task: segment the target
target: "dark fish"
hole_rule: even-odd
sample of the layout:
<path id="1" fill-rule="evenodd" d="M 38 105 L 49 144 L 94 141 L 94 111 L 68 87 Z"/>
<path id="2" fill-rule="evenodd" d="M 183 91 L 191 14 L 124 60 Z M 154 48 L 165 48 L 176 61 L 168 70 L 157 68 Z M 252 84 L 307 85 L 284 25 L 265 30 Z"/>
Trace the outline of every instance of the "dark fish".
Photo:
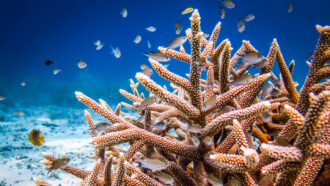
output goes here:
<path id="1" fill-rule="evenodd" d="M 290 63 L 288 69 L 289 67 L 290 74 L 292 74 L 295 64 L 295 62 L 293 59 Z"/>
<path id="2" fill-rule="evenodd" d="M 223 114 L 236 110 L 233 106 L 227 105 L 223 107 L 220 109 L 221 114 Z"/>
<path id="3" fill-rule="evenodd" d="M 144 55 L 155 60 L 159 62 L 166 62 L 170 60 L 170 57 L 162 53 L 158 52 L 151 52 L 147 53 L 148 52 L 144 53 Z"/>
<path id="4" fill-rule="evenodd" d="M 193 133 L 200 133 L 202 129 L 201 125 L 197 124 L 192 124 L 189 128 L 190 132 Z"/>
<path id="5" fill-rule="evenodd" d="M 29 136 L 28 134 L 29 140 L 33 145 L 40 146 L 43 144 L 41 143 L 45 143 L 44 138 L 44 136 L 42 136 L 42 132 L 38 130 L 34 129 L 32 129 L 29 134 Z"/>
<path id="6" fill-rule="evenodd" d="M 62 168 L 67 165 L 70 160 L 69 158 L 61 158 L 63 159 L 58 159 L 52 162 L 52 166 L 46 170 L 48 170 L 48 173 L 53 170 L 56 170 Z"/>
<path id="7" fill-rule="evenodd" d="M 47 66 L 51 64 L 54 64 L 54 61 L 50 60 L 46 60 L 45 62 L 45 66 L 46 64 Z"/>
<path id="8" fill-rule="evenodd" d="M 289 141 L 288 141 L 282 137 L 280 136 L 275 136 L 276 141 L 281 145 L 285 146 L 289 146 L 290 145 Z"/>
<path id="9" fill-rule="evenodd" d="M 176 29 L 176 33 L 177 35 L 180 34 L 182 29 L 180 24 L 179 21 L 176 21 L 175 27 Z"/>

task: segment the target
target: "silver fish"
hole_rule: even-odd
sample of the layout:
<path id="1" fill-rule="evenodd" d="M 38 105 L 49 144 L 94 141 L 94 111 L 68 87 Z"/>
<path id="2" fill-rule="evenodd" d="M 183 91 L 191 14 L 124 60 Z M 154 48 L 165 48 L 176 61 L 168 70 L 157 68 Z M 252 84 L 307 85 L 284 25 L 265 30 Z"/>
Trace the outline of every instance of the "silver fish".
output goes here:
<path id="1" fill-rule="evenodd" d="M 150 32 L 155 32 L 156 30 L 157 29 L 153 26 L 150 26 L 146 28 L 145 29 Z"/>
<path id="2" fill-rule="evenodd" d="M 133 41 L 136 45 L 137 44 L 141 42 L 142 38 L 140 35 L 137 35 Z"/>
<path id="3" fill-rule="evenodd" d="M 235 79 L 233 82 L 230 82 L 230 85 L 238 86 L 247 84 L 248 83 L 253 81 L 254 80 L 254 76 L 251 74 L 243 74 L 238 77 L 236 78 Z"/>
<path id="4" fill-rule="evenodd" d="M 87 66 L 86 62 L 83 61 L 79 59 L 77 63 L 78 67 L 82 69 L 87 67 Z"/>
<path id="5" fill-rule="evenodd" d="M 70 160 L 69 158 L 61 158 L 63 159 L 58 159 L 52 162 L 52 166 L 46 170 L 48 170 L 48 173 L 52 171 L 53 170 L 59 169 L 67 165 Z"/>
<path id="6" fill-rule="evenodd" d="M 104 45 L 102 44 L 100 40 L 98 40 L 93 44 L 96 45 L 96 49 L 97 51 L 102 49 Z"/>
<path id="7" fill-rule="evenodd" d="M 26 115 L 26 113 L 20 110 L 16 110 L 15 112 L 14 110 L 14 113 L 20 116 Z"/>
<path id="8" fill-rule="evenodd" d="M 101 122 L 97 124 L 96 123 L 95 128 L 91 129 L 88 129 L 92 131 L 90 132 L 100 132 L 104 131 L 109 127 L 110 127 L 111 124 L 106 122 Z"/>
<path id="9" fill-rule="evenodd" d="M 121 56 L 121 52 L 119 48 L 118 47 L 114 48 L 111 46 L 112 51 L 113 55 L 117 58 L 120 58 Z"/>
<path id="10" fill-rule="evenodd" d="M 252 14 L 247 14 L 245 18 L 243 19 L 247 22 L 249 22 L 255 19 L 255 16 Z"/>
<path id="11" fill-rule="evenodd" d="M 161 121 L 157 123 L 153 125 L 152 124 L 152 128 L 156 129 L 157 130 L 165 130 L 168 124 L 169 123 L 163 123 L 165 122 Z"/>
<path id="12" fill-rule="evenodd" d="M 0 97 L 0 101 L 2 101 L 6 99 L 5 97 L 1 96 Z"/>
<path id="13" fill-rule="evenodd" d="M 216 101 L 216 97 L 217 98 L 215 94 L 214 94 L 206 100 L 203 104 L 203 108 L 206 109 L 208 109 L 215 105 Z"/>
<path id="14" fill-rule="evenodd" d="M 235 5 L 232 0 L 223 0 L 221 1 L 226 8 L 231 9 L 235 8 Z"/>
<path id="15" fill-rule="evenodd" d="M 237 28 L 240 33 L 244 31 L 245 29 L 245 23 L 243 19 L 241 19 L 238 21 Z"/>
<path id="16" fill-rule="evenodd" d="M 170 60 L 170 57 L 162 53 L 158 52 L 148 52 L 150 53 L 145 53 L 144 55 L 155 60 L 159 62 L 166 62 Z"/>
<path id="17" fill-rule="evenodd" d="M 174 38 L 167 47 L 167 48 L 171 49 L 175 49 L 179 47 L 184 44 L 187 40 L 188 38 L 183 36 L 179 36 L 175 38 Z"/>
<path id="18" fill-rule="evenodd" d="M 208 175 L 207 173 L 207 179 L 212 186 L 223 186 L 223 181 L 215 176 L 213 173 L 209 173 Z"/>
<path id="19" fill-rule="evenodd" d="M 233 106 L 227 105 L 223 107 L 220 109 L 221 114 L 223 114 L 236 110 Z"/>
<path id="20" fill-rule="evenodd" d="M 269 112 L 267 111 L 263 112 L 262 112 L 261 116 L 261 120 L 265 123 L 269 122 L 271 120 L 271 116 Z"/>
<path id="21" fill-rule="evenodd" d="M 153 74 L 153 70 L 150 68 L 148 67 L 144 69 L 142 73 L 149 77 Z"/>
<path id="22" fill-rule="evenodd" d="M 149 49 L 151 48 L 151 44 L 148 40 L 147 42 L 147 45 Z"/>
<path id="23" fill-rule="evenodd" d="M 156 102 L 158 100 L 157 97 L 153 96 L 145 99 L 144 99 L 138 109 L 141 110 Z"/>
<path id="24" fill-rule="evenodd" d="M 244 60 L 242 62 L 246 64 L 244 65 L 254 65 L 265 61 L 266 60 L 263 55 L 262 56 L 259 52 L 253 51 L 246 51 L 245 53 L 240 56 L 240 59 Z"/>
<path id="25" fill-rule="evenodd" d="M 126 8 L 122 8 L 120 12 L 120 13 L 124 19 L 125 18 L 126 18 L 128 14 L 128 12 Z"/>
<path id="26" fill-rule="evenodd" d="M 274 89 L 273 86 L 269 85 L 266 85 L 264 89 L 263 89 L 261 94 L 260 95 L 261 98 L 264 98 L 270 95 L 273 89 Z"/>
<path id="27" fill-rule="evenodd" d="M 176 21 L 175 27 L 176 29 L 176 33 L 177 35 L 180 34 L 182 29 L 180 24 L 179 21 Z"/>
<path id="28" fill-rule="evenodd" d="M 54 69 L 53 72 L 54 75 L 56 75 L 62 70 L 58 69 Z"/>
<path id="29" fill-rule="evenodd" d="M 155 176 L 156 180 L 157 180 L 164 184 L 168 185 L 172 185 L 174 182 L 173 176 L 172 178 L 170 175 L 163 172 L 160 172 L 159 174 Z"/>
<path id="30" fill-rule="evenodd" d="M 189 131 L 192 133 L 200 133 L 202 129 L 202 127 L 198 124 L 193 124 L 189 127 Z"/>
<path id="31" fill-rule="evenodd" d="M 166 169 L 167 166 L 166 163 L 158 159 L 152 159 L 146 158 L 148 159 L 140 160 L 136 161 L 141 164 L 141 167 L 152 170 L 153 171 L 159 171 L 165 169 Z"/>

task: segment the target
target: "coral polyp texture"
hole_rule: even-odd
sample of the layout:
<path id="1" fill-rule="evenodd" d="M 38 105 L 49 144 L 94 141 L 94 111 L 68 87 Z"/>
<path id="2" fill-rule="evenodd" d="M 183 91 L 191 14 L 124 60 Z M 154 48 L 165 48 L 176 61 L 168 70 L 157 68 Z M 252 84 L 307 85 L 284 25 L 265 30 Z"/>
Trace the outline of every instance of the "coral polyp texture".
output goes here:
<path id="1" fill-rule="evenodd" d="M 120 103 L 114 112 L 102 99 L 97 102 L 80 92 L 75 93 L 78 100 L 102 116 L 113 125 L 99 133 L 93 131 L 90 142 L 95 148 L 95 166 L 93 170 L 84 170 L 67 164 L 59 169 L 81 179 L 81 185 L 210 185 L 223 184 L 264 185 L 310 185 L 314 183 L 325 185 L 328 180 L 330 149 L 329 143 L 330 129 L 330 91 L 329 80 L 330 70 L 327 62 L 330 58 L 330 27 L 317 25 L 316 29 L 320 36 L 308 74 L 300 91 L 296 91 L 296 85 L 291 75 L 294 62 L 287 66 L 276 39 L 272 43 L 264 66 L 246 82 L 239 85 L 232 83 L 247 72 L 250 66 L 242 69 L 233 68 L 245 52 L 258 52 L 249 41 L 245 41 L 235 54 L 229 40 L 224 40 L 216 47 L 217 40 L 220 33 L 221 23 L 216 25 L 208 41 L 201 31 L 201 20 L 198 10 L 194 10 L 190 19 L 192 27 L 185 32 L 192 48 L 189 55 L 181 45 L 180 51 L 159 47 L 160 52 L 190 65 L 190 72 L 184 77 L 172 72 L 155 60 L 149 59 L 151 65 L 159 75 L 170 82 L 171 88 L 161 85 L 142 73 L 137 73 L 135 77 L 138 82 L 131 81 L 132 94 L 129 90 L 120 90 L 120 93 L 128 99 L 131 103 Z M 147 103 L 145 94 L 138 91 L 138 85 L 143 86 L 150 92 L 148 97 L 155 97 L 157 101 Z M 49 167 L 57 158 L 44 152 L 45 159 L 41 162 Z M 89 112 L 84 111 L 90 130 L 96 127 Z M 122 105 L 138 113 L 139 117 L 123 112 Z M 276 91 L 265 96 L 260 96 L 261 92 L 266 92 L 266 84 Z M 276 62 L 280 71 L 279 78 L 271 71 Z M 36 185 L 47 185 L 46 181 L 35 178 Z M 115 145 L 127 143 L 128 148 L 120 148 Z M 206 71 L 205 80 L 201 74 Z"/>

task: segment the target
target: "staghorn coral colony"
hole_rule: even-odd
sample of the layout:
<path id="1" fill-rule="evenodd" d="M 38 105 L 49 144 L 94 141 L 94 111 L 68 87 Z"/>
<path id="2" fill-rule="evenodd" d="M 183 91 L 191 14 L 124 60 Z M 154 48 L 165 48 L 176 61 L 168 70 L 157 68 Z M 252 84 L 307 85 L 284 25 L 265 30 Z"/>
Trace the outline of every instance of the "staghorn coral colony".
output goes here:
<path id="1" fill-rule="evenodd" d="M 233 54 L 230 41 L 226 39 L 215 47 L 220 30 L 220 22 L 216 25 L 210 39 L 206 40 L 201 32 L 199 12 L 195 10 L 190 19 L 192 28 L 185 31 L 191 45 L 191 54 L 186 53 L 182 45 L 180 51 L 159 47 L 161 52 L 171 57 L 190 64 L 190 72 L 186 78 L 171 72 L 155 60 L 149 59 L 152 66 L 160 76 L 171 82 L 173 91 L 159 85 L 147 76 L 141 73 L 136 74 L 137 83 L 131 80 L 132 94 L 124 89 L 119 92 L 133 103 L 119 103 L 115 111 L 112 111 L 105 101 L 100 99 L 98 103 L 80 92 L 75 92 L 77 99 L 102 116 L 113 124 L 99 135 L 93 130 L 91 142 L 95 148 L 95 166 L 92 172 L 68 165 L 61 167 L 63 171 L 82 179 L 81 185 L 182 185 L 186 186 L 201 185 L 311 185 L 322 185 L 329 183 L 330 131 L 330 80 L 322 81 L 330 76 L 330 66 L 326 63 L 330 58 L 330 27 L 315 26 L 320 35 L 310 67 L 310 71 L 299 94 L 291 75 L 294 62 L 288 67 L 285 62 L 276 39 L 274 39 L 266 59 L 266 63 L 252 81 L 240 86 L 231 86 L 232 79 L 245 73 L 249 67 L 238 70 L 233 69 L 243 52 L 257 51 L 248 41 L 244 41 L 238 51 Z M 141 106 L 147 98 L 136 89 L 140 82 L 150 93 L 150 97 L 157 97 L 154 102 Z M 268 80 L 270 85 L 278 91 L 261 99 L 261 94 Z M 136 111 L 141 117 L 135 118 L 121 111 L 121 105 Z M 44 152 L 45 159 L 41 162 L 49 167 L 57 158 Z M 84 111 L 90 129 L 96 128 L 89 112 Z M 271 72 L 276 59 L 281 75 L 277 77 Z M 129 149 L 122 149 L 114 146 L 129 142 Z M 35 178 L 36 185 L 49 185 L 46 181 Z M 201 78 L 202 69 L 208 73 L 206 79 Z M 233 108 L 227 112 L 223 112 L 224 107 Z"/>

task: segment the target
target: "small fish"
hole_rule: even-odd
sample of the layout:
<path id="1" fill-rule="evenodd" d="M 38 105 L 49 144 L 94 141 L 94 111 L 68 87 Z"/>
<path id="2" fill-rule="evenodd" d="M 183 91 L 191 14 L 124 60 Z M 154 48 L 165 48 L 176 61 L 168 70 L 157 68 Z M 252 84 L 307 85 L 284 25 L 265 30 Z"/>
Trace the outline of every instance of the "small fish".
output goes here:
<path id="1" fill-rule="evenodd" d="M 155 176 L 155 179 L 160 182 L 167 185 L 172 185 L 174 182 L 173 176 L 172 178 L 170 175 L 163 172 L 160 172 L 159 174 Z"/>
<path id="2" fill-rule="evenodd" d="M 189 7 L 185 9 L 181 14 L 183 15 L 188 14 L 192 12 L 193 12 L 194 9 L 191 7 Z"/>
<path id="3" fill-rule="evenodd" d="M 148 40 L 147 42 L 147 45 L 149 49 L 151 48 L 151 44 Z"/>
<path id="4" fill-rule="evenodd" d="M 191 138 L 192 142 L 195 146 L 199 146 L 200 142 L 199 138 L 195 135 L 192 135 Z"/>
<path id="5" fill-rule="evenodd" d="M 147 53 L 147 51 L 144 55 L 155 60 L 159 62 L 166 62 L 170 60 L 170 57 L 162 53 L 158 52 L 151 52 Z"/>
<path id="6" fill-rule="evenodd" d="M 154 103 L 158 100 L 158 98 L 154 96 L 151 96 L 151 97 L 144 99 L 141 103 L 141 104 L 138 109 L 139 109 L 139 111 L 145 108 Z"/>
<path id="7" fill-rule="evenodd" d="M 241 57 L 239 58 L 243 60 L 242 62 L 246 64 L 243 65 L 254 65 L 260 63 L 265 63 L 263 62 L 267 59 L 265 57 L 258 52 L 254 51 L 249 51 L 245 52 L 243 55 L 239 56 Z"/>
<path id="8" fill-rule="evenodd" d="M 48 170 L 48 173 L 52 171 L 52 170 L 56 170 L 62 168 L 68 164 L 70 160 L 69 158 L 61 158 L 63 159 L 58 159 L 52 162 L 52 166 L 46 170 Z"/>
<path id="9" fill-rule="evenodd" d="M 223 186 L 223 184 L 222 180 L 218 178 L 212 173 L 208 173 L 207 175 L 207 179 L 209 183 L 213 186 Z"/>
<path id="10" fill-rule="evenodd" d="M 80 59 L 78 59 L 78 64 L 77 62 L 78 67 L 82 69 L 87 67 L 87 64 L 83 61 Z"/>
<path id="11" fill-rule="evenodd" d="M 306 59 L 307 60 L 309 60 L 310 61 L 314 59 L 314 53 L 310 53 Z"/>
<path id="12" fill-rule="evenodd" d="M 227 105 L 223 107 L 220 109 L 221 114 L 223 114 L 236 110 L 233 106 Z"/>
<path id="13" fill-rule="evenodd" d="M 92 131 L 90 132 L 99 132 L 106 131 L 107 128 L 110 127 L 111 124 L 106 122 L 101 122 L 97 124 L 96 123 L 95 128 L 91 129 L 88 129 Z"/>
<path id="14" fill-rule="evenodd" d="M 208 38 L 210 35 L 207 33 L 203 33 L 203 37 L 206 38 Z"/>
<path id="15" fill-rule="evenodd" d="M 179 37 L 174 38 L 167 47 L 167 48 L 171 49 L 175 49 L 179 47 L 184 44 L 187 40 L 188 38 L 184 36 L 177 36 Z"/>
<path id="16" fill-rule="evenodd" d="M 38 130 L 34 129 L 32 129 L 28 135 L 29 139 L 29 140 L 33 145 L 40 146 L 43 144 L 41 143 L 45 143 L 44 138 L 44 136 L 42 136 L 42 132 Z"/>
<path id="17" fill-rule="evenodd" d="M 295 61 L 293 60 L 292 60 L 289 65 L 288 69 L 289 69 L 291 75 L 293 72 L 293 70 L 295 65 Z"/>
<path id="18" fill-rule="evenodd" d="M 291 2 L 288 7 L 288 13 L 291 13 L 293 10 L 293 4 Z"/>
<path id="19" fill-rule="evenodd" d="M 267 111 L 263 112 L 262 112 L 261 116 L 260 116 L 262 121 L 265 123 L 269 122 L 271 120 L 271 116 L 269 112 Z"/>
<path id="20" fill-rule="evenodd" d="M 175 27 L 176 29 L 176 33 L 177 35 L 181 33 L 182 29 L 180 24 L 179 21 L 176 21 Z"/>
<path id="21" fill-rule="evenodd" d="M 147 75 L 149 77 L 153 74 L 153 70 L 151 68 L 147 67 L 147 68 L 143 70 L 143 74 Z"/>
<path id="22" fill-rule="evenodd" d="M 20 116 L 26 115 L 26 113 L 20 110 L 16 110 L 15 112 L 14 110 L 14 113 Z"/>
<path id="23" fill-rule="evenodd" d="M 241 19 L 238 21 L 237 28 L 240 33 L 242 33 L 245 29 L 245 23 L 243 19 Z"/>
<path id="24" fill-rule="evenodd" d="M 141 64 L 140 67 L 141 70 L 144 70 L 149 67 L 145 64 Z"/>
<path id="25" fill-rule="evenodd" d="M 22 83 L 21 81 L 21 86 L 24 87 L 26 86 L 26 82 L 24 80 Z"/>
<path id="26" fill-rule="evenodd" d="M 233 82 L 230 82 L 230 85 L 238 86 L 247 84 L 248 83 L 253 81 L 254 80 L 254 76 L 251 74 L 243 74 L 238 77 L 236 78 L 235 79 Z"/>
<path id="27" fill-rule="evenodd" d="M 193 124 L 189 127 L 189 131 L 192 133 L 196 133 L 194 134 L 199 133 L 200 133 L 202 129 L 201 125 L 195 123 Z"/>
<path id="28" fill-rule="evenodd" d="M 231 9 L 235 8 L 235 5 L 233 1 L 231 0 L 223 0 L 221 1 L 226 8 Z"/>
<path id="29" fill-rule="evenodd" d="M 203 104 L 203 108 L 206 109 L 208 109 L 215 105 L 216 103 L 217 96 L 214 94 L 206 100 Z"/>
<path id="30" fill-rule="evenodd" d="M 62 70 L 58 69 L 54 69 L 53 72 L 54 75 L 56 75 Z"/>
<path id="31" fill-rule="evenodd" d="M 225 14 L 226 12 L 224 8 L 222 7 L 221 6 L 220 11 L 221 19 L 224 19 L 225 18 Z"/>
<path id="32" fill-rule="evenodd" d="M 96 50 L 98 51 L 102 49 L 104 45 L 102 44 L 100 40 L 98 40 L 93 44 L 96 45 Z"/>
<path id="33" fill-rule="evenodd" d="M 143 160 L 138 160 L 137 162 L 141 164 L 141 167 L 152 170 L 153 171 L 159 171 L 165 169 L 166 169 L 167 165 L 162 161 L 158 159 L 151 159 L 147 158 Z"/>
<path id="34" fill-rule="evenodd" d="M 54 64 L 54 61 L 50 60 L 46 60 L 45 62 L 45 66 L 46 64 L 47 66 L 51 64 Z"/>
<path id="35" fill-rule="evenodd" d="M 0 101 L 2 101 L 6 99 L 5 97 L 1 96 L 0 97 Z"/>
<path id="36" fill-rule="evenodd" d="M 118 47 L 114 48 L 111 46 L 112 50 L 112 54 L 117 58 L 120 58 L 121 57 L 121 53 Z"/>
<path id="37" fill-rule="evenodd" d="M 153 128 L 157 130 L 165 130 L 167 126 L 168 123 L 163 123 L 165 122 L 161 121 L 155 124 L 151 126 L 153 127 Z"/>
<path id="38" fill-rule="evenodd" d="M 126 18 L 128 14 L 128 12 L 126 8 L 122 8 L 120 12 L 120 13 L 124 19 L 125 18 Z"/>
<path id="39" fill-rule="evenodd" d="M 146 28 L 145 29 L 150 32 L 155 32 L 156 30 L 157 29 L 153 26 L 150 26 Z"/>
<path id="40" fill-rule="evenodd" d="M 266 85 L 264 89 L 263 89 L 261 94 L 260 95 L 261 98 L 265 98 L 265 97 L 269 96 L 274 88 L 274 87 L 270 85 Z"/>
<path id="41" fill-rule="evenodd" d="M 136 45 L 137 44 L 141 42 L 142 38 L 140 35 L 137 35 L 133 41 Z"/>
<path id="42" fill-rule="evenodd" d="M 247 22 L 249 22 L 255 19 L 255 16 L 252 14 L 247 14 L 245 18 L 243 19 Z"/>
<path id="43" fill-rule="evenodd" d="M 211 136 L 207 136 L 203 138 L 205 139 L 201 140 L 207 145 L 212 145 L 213 141 L 213 138 Z"/>

